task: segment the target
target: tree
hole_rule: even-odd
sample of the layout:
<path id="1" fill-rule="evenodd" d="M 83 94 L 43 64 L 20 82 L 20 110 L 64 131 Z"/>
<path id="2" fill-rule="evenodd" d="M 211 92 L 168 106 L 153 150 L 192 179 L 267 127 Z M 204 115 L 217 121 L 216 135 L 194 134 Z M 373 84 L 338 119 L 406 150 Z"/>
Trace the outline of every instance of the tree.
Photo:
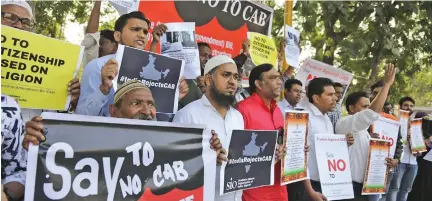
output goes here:
<path id="1" fill-rule="evenodd" d="M 315 50 L 314 59 L 322 61 L 331 65 L 338 66 L 354 74 L 356 84 L 350 87 L 350 91 L 359 90 L 368 90 L 373 83 L 378 80 L 385 62 L 394 62 L 399 70 L 396 83 L 392 90 L 391 100 L 395 100 L 408 92 L 404 89 L 409 88 L 409 79 L 426 69 L 427 64 L 432 62 L 432 24 L 431 20 L 432 14 L 432 2 L 386 2 L 346 1 L 342 2 L 328 1 L 319 2 L 315 1 L 297 1 L 294 10 L 293 20 L 296 28 L 301 31 L 301 44 L 303 48 L 308 42 Z M 284 18 L 276 8 L 274 19 Z M 273 30 L 272 34 L 278 34 L 280 30 Z M 280 29 L 282 26 L 273 26 L 274 29 Z"/>
<path id="2" fill-rule="evenodd" d="M 75 0 L 71 1 L 29 1 L 33 8 L 35 16 L 36 22 L 35 32 L 39 34 L 45 35 L 53 38 L 64 39 L 63 29 L 67 21 L 76 22 L 80 24 L 86 24 L 88 20 L 90 12 L 94 5 L 92 1 L 86 1 Z M 111 14 L 116 11 L 110 6 L 101 12 L 101 16 L 105 16 Z M 113 24 L 112 20 L 101 24 L 101 28 L 113 28 Z"/>

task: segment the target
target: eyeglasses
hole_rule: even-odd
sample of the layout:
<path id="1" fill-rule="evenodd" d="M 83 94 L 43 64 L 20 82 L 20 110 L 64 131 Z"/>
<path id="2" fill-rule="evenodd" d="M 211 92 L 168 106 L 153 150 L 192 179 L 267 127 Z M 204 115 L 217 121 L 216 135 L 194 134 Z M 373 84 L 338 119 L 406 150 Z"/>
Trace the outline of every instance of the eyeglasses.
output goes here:
<path id="1" fill-rule="evenodd" d="M 2 19 L 9 23 L 13 25 L 19 22 L 21 22 L 22 25 L 24 29 L 30 30 L 34 28 L 35 24 L 33 21 L 27 18 L 21 18 L 14 14 L 5 12 L 1 12 Z"/>

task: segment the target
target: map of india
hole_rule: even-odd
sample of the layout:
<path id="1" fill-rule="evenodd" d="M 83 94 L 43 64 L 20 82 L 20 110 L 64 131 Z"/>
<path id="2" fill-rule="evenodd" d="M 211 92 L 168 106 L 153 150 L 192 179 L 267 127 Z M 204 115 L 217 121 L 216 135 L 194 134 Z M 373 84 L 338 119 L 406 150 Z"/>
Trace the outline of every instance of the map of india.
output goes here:
<path id="1" fill-rule="evenodd" d="M 150 53 L 149 58 L 149 63 L 145 66 L 142 68 L 142 72 L 140 72 L 140 77 L 144 79 L 154 80 L 155 81 L 159 81 L 163 76 L 163 79 L 165 79 L 170 71 L 169 69 L 165 70 L 164 72 L 160 71 L 159 71 L 155 68 L 155 64 L 156 58 L 152 55 Z"/>
<path id="2" fill-rule="evenodd" d="M 256 139 L 258 135 L 259 134 L 253 133 L 252 132 L 251 140 L 245 147 L 245 148 L 243 151 L 243 156 L 257 156 L 264 150 L 268 143 L 267 142 L 260 146 L 256 145 Z M 250 165 L 245 165 L 246 173 L 250 170 Z"/>

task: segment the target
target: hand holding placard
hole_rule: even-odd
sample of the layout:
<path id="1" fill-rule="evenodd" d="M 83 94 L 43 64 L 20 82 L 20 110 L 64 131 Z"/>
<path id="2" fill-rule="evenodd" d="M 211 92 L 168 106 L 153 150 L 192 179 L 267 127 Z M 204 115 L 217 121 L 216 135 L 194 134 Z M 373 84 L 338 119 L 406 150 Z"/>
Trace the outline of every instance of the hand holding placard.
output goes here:
<path id="1" fill-rule="evenodd" d="M 108 94 L 113 86 L 113 81 L 116 77 L 118 74 L 118 64 L 116 60 L 114 59 L 109 59 L 107 63 L 102 67 L 101 72 L 101 76 L 102 82 L 100 86 L 100 89 L 103 94 L 106 95 Z"/>

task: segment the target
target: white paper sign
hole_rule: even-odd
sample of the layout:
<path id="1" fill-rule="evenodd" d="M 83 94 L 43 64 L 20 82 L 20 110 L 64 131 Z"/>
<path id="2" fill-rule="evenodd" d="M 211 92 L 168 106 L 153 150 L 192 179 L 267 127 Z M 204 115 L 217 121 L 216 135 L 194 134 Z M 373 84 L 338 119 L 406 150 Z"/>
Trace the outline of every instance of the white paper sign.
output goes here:
<path id="1" fill-rule="evenodd" d="M 317 164 L 319 172 L 322 191 L 323 195 L 327 197 L 330 200 L 337 200 L 354 198 L 354 195 L 350 167 L 348 147 L 345 135 L 323 134 L 317 134 L 315 137 L 315 148 L 316 152 Z"/>
<path id="2" fill-rule="evenodd" d="M 372 128 L 373 133 L 375 133 L 379 134 L 380 138 L 381 139 L 385 140 L 389 140 L 391 142 L 390 153 L 390 157 L 393 158 L 395 153 L 399 130 L 400 123 L 396 121 L 387 118 L 381 117 L 378 120 L 373 123 L 373 130 Z"/>
<path id="3" fill-rule="evenodd" d="M 303 90 L 305 90 L 310 80 L 319 77 L 330 78 L 333 82 L 337 82 L 343 85 L 344 89 L 344 96 L 346 93 L 353 77 L 352 74 L 340 68 L 336 68 L 327 64 L 308 58 L 306 59 L 296 75 L 295 78 L 299 80 L 303 83 Z M 343 100 L 343 96 L 341 100 Z"/>
<path id="4" fill-rule="evenodd" d="M 136 0 L 109 0 L 109 1 L 114 8 L 120 13 L 120 15 L 126 14 L 134 11 L 138 11 L 138 9 L 140 1 Z"/>
<path id="5" fill-rule="evenodd" d="M 167 56 L 185 61 L 184 76 L 188 79 L 196 79 L 200 74 L 200 66 L 199 53 L 195 35 L 195 22 L 184 22 L 182 23 L 167 23 L 165 24 L 168 28 L 167 32 L 161 37 L 161 54 Z"/>
<path id="6" fill-rule="evenodd" d="M 285 50 L 285 55 L 286 63 L 291 66 L 296 68 L 300 68 L 300 51 L 299 44 L 300 32 L 297 30 L 293 28 L 288 25 L 285 25 Z"/>

